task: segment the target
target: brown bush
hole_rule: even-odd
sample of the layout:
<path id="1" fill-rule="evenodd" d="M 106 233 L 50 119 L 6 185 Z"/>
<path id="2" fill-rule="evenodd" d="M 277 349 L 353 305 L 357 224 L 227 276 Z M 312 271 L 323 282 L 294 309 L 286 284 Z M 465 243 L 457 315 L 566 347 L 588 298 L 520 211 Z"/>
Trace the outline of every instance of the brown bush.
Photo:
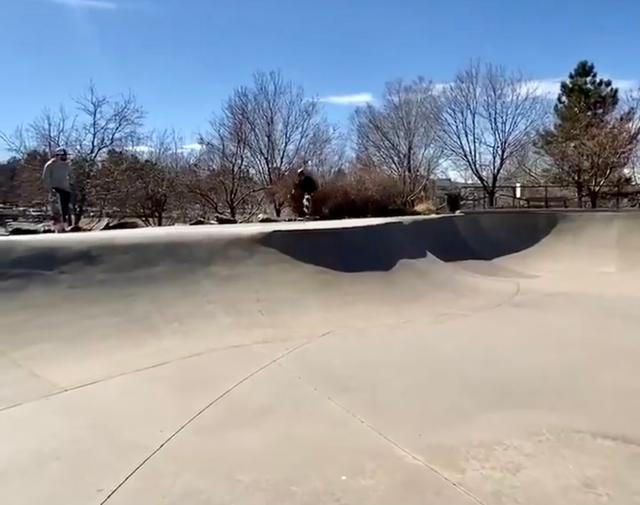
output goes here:
<path id="1" fill-rule="evenodd" d="M 334 175 L 320 183 L 320 188 L 313 198 L 313 215 L 325 219 L 361 218 L 366 217 L 385 217 L 411 214 L 411 210 L 402 205 L 403 196 L 402 187 L 395 179 L 376 171 L 359 169 L 349 172 L 342 172 Z"/>
<path id="2" fill-rule="evenodd" d="M 15 168 L 15 172 L 5 198 L 3 200 L 10 204 L 23 207 L 38 208 L 46 208 L 48 204 L 48 193 L 41 179 L 43 168 L 48 159 L 45 153 L 34 151 L 30 151 L 22 158 Z"/>
<path id="3" fill-rule="evenodd" d="M 174 221 L 175 217 L 185 208 L 186 203 L 182 197 L 182 191 L 179 174 L 165 164 L 143 159 L 134 154 L 112 150 L 107 155 L 105 159 L 101 161 L 93 172 L 86 191 L 87 201 L 100 216 L 105 216 L 113 219 L 134 218 L 139 219 L 145 226 L 159 226 Z"/>
<path id="4" fill-rule="evenodd" d="M 419 202 L 414 206 L 414 210 L 416 214 L 423 215 L 429 215 L 436 214 L 438 209 L 436 203 L 430 200 L 424 200 Z"/>

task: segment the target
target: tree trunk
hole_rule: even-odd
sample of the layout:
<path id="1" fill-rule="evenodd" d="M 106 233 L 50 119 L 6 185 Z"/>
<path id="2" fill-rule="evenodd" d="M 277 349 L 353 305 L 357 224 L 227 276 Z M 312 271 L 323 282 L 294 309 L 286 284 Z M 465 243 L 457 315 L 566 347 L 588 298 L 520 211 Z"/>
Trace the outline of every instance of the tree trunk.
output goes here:
<path id="1" fill-rule="evenodd" d="M 592 210 L 593 209 L 597 208 L 598 204 L 598 193 L 594 191 L 591 191 L 589 195 L 591 206 Z"/>
<path id="2" fill-rule="evenodd" d="M 579 182 L 576 185 L 576 194 L 578 206 L 579 208 L 583 208 L 583 194 L 584 194 L 582 186 Z"/>
<path id="3" fill-rule="evenodd" d="M 487 204 L 488 208 L 494 208 L 496 203 L 496 195 L 497 191 L 496 188 L 488 188 L 486 191 L 487 200 Z"/>

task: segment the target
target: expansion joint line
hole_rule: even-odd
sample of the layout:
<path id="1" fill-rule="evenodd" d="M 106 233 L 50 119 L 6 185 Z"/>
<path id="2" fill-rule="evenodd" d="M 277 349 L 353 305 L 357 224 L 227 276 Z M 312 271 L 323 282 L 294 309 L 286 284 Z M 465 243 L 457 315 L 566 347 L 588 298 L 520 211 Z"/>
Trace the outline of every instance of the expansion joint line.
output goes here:
<path id="1" fill-rule="evenodd" d="M 242 385 L 263 372 L 272 366 L 278 363 L 297 351 L 314 343 L 332 333 L 332 331 L 328 331 L 320 335 L 314 337 L 290 349 L 263 365 L 256 369 L 234 384 L 203 407 L 177 429 L 126 475 L 100 503 L 100 505 L 104 505 L 147 463 L 163 449 L 168 444 L 212 407 L 229 395 Z"/>
<path id="2" fill-rule="evenodd" d="M 365 419 L 343 405 L 330 396 L 322 392 L 315 386 L 311 384 L 300 375 L 296 377 L 316 394 L 323 396 L 333 405 L 344 413 L 348 415 L 358 422 L 381 439 L 386 443 L 402 453 L 432 473 L 459 492 L 475 502 L 477 505 L 487 505 L 480 498 L 461 484 L 446 475 L 440 470 L 432 464 L 399 444 L 374 426 Z M 287 367 L 281 363 L 280 366 Z"/>

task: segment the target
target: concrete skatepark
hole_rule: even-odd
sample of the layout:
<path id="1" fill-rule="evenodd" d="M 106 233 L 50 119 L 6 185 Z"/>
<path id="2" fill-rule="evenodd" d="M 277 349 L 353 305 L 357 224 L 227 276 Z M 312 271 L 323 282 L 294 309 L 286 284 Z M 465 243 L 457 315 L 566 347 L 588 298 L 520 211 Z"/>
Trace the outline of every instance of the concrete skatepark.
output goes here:
<path id="1" fill-rule="evenodd" d="M 6 505 L 263 504 L 640 504 L 640 215 L 633 213 L 497 212 L 427 218 L 135 230 L 0 239 L 0 496 Z"/>

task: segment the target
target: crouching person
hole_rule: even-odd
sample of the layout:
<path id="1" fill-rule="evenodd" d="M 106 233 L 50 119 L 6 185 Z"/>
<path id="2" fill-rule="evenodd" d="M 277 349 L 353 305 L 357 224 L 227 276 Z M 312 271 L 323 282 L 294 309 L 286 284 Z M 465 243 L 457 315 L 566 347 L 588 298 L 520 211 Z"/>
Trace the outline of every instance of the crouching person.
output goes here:
<path id="1" fill-rule="evenodd" d="M 311 216 L 312 206 L 312 195 L 318 191 L 318 184 L 314 178 L 306 173 L 304 169 L 299 169 L 297 175 L 297 179 L 292 192 L 293 208 L 294 211 L 297 216 L 303 218 Z"/>

